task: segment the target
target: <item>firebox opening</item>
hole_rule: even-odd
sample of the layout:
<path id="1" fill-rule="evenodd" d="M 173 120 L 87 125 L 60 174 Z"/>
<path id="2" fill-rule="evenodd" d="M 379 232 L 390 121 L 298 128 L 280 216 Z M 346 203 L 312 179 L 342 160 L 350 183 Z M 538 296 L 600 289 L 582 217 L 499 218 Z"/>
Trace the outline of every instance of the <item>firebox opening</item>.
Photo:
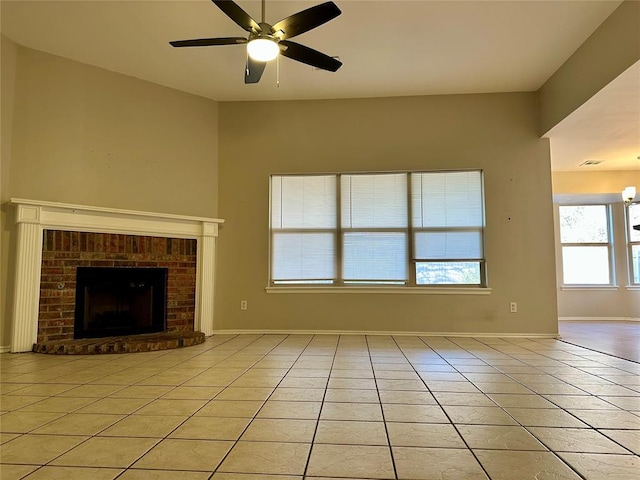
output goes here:
<path id="1" fill-rule="evenodd" d="M 77 267 L 74 338 L 91 338 L 161 332 L 165 330 L 166 322 L 166 283 L 168 269 L 164 268 L 98 267 Z"/>

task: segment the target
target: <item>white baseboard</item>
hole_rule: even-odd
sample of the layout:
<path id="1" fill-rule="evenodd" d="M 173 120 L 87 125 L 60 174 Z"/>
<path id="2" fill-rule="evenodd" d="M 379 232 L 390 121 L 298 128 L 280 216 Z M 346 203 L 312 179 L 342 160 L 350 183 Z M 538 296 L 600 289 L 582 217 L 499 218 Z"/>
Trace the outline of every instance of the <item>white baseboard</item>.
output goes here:
<path id="1" fill-rule="evenodd" d="M 640 322 L 640 318 L 628 317 L 558 317 L 558 321 L 575 322 L 581 321 L 585 322 L 592 321 L 604 322 L 608 321 L 615 322 Z"/>
<path id="2" fill-rule="evenodd" d="M 237 335 L 242 334 L 263 335 L 267 334 L 278 335 L 288 335 L 292 334 L 305 335 L 352 335 L 419 336 L 454 337 L 488 337 L 492 338 L 501 337 L 524 338 L 558 338 L 559 335 L 555 333 L 502 333 L 470 332 L 418 332 L 396 331 L 375 331 L 331 330 L 225 330 L 214 330 L 213 335 Z"/>
<path id="3" fill-rule="evenodd" d="M 0 346 L 0 353 L 9 353 L 10 351 L 10 346 Z"/>

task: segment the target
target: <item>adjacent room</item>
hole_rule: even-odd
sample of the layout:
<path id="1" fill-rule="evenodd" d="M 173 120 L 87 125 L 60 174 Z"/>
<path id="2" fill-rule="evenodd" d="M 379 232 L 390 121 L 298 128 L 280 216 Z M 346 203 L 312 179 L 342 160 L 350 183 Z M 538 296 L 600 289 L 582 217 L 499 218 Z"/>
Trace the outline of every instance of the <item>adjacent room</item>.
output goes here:
<path id="1" fill-rule="evenodd" d="M 640 116 L 640 1 L 415 1 L 341 0 L 334 2 L 265 0 L 1 1 L 0 281 L 0 475 L 3 479 L 208 480 L 541 479 L 640 479 L 640 229 Z"/>

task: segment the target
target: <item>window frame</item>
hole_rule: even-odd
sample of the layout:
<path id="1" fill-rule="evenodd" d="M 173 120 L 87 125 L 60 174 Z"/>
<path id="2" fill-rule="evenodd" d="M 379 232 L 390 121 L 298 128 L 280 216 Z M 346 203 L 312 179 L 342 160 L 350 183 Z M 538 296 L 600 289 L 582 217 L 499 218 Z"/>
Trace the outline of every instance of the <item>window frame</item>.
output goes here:
<path id="1" fill-rule="evenodd" d="M 599 288 L 616 287 L 616 274 L 614 249 L 612 204 L 608 203 L 563 203 L 558 206 L 558 229 L 561 259 L 560 265 L 562 284 L 562 288 L 591 288 L 595 289 Z M 562 242 L 562 218 L 561 211 L 562 207 L 593 207 L 595 206 L 601 206 L 605 207 L 607 234 L 608 242 Z M 608 283 L 565 283 L 564 247 L 606 247 L 608 256 L 607 260 L 609 279 Z"/>
<path id="2" fill-rule="evenodd" d="M 344 291 L 359 293 L 363 291 L 374 291 L 378 293 L 442 293 L 490 294 L 491 290 L 488 285 L 485 246 L 485 208 L 484 169 L 478 169 L 384 171 L 366 172 L 357 172 L 274 174 L 269 174 L 269 260 L 266 291 L 274 293 L 318 291 L 316 292 Z M 271 225 L 272 213 L 272 178 L 289 176 L 301 177 L 308 176 L 336 176 L 336 229 L 323 229 L 323 232 L 333 232 L 335 241 L 335 250 L 334 265 L 336 277 L 332 283 L 317 283 L 289 281 L 274 282 L 272 275 L 274 248 L 273 249 L 274 230 Z M 411 175 L 426 173 L 446 173 L 449 172 L 480 172 L 482 227 L 446 227 L 442 228 L 412 227 L 412 198 Z M 405 174 L 407 184 L 407 228 L 350 228 L 342 226 L 342 177 L 349 175 L 383 175 L 386 174 Z M 389 283 L 382 281 L 361 282 L 344 279 L 343 264 L 345 233 L 358 232 L 403 232 L 406 236 L 406 254 L 407 282 Z M 431 260 L 416 259 L 413 251 L 415 234 L 424 231 L 479 231 L 482 239 L 482 259 L 459 259 Z M 478 262 L 480 272 L 480 284 L 417 284 L 416 265 L 425 262 Z M 303 232 L 309 232 L 303 229 L 294 229 Z"/>
<path id="3" fill-rule="evenodd" d="M 636 242 L 631 240 L 631 236 L 633 228 L 631 221 L 630 209 L 634 205 L 638 208 L 640 208 L 640 202 L 633 202 L 624 207 L 625 217 L 625 226 L 627 246 L 627 250 L 628 260 L 627 264 L 628 270 L 628 283 L 630 287 L 640 287 L 640 271 L 636 272 L 635 271 L 633 260 L 633 247 L 635 246 L 640 250 L 640 231 L 638 234 L 639 238 Z M 639 281 L 635 283 L 635 276 L 637 272 Z"/>

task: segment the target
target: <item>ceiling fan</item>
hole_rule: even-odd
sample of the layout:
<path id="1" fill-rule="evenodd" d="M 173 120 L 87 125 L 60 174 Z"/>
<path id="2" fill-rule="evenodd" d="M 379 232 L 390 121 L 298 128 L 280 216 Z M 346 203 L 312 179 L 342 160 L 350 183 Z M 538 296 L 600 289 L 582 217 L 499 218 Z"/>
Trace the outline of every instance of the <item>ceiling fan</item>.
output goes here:
<path id="1" fill-rule="evenodd" d="M 244 80 L 246 84 L 258 83 L 266 66 L 267 62 L 273 60 L 280 54 L 291 59 L 317 68 L 334 72 L 338 70 L 342 65 L 340 61 L 316 50 L 288 40 L 313 29 L 333 19 L 341 14 L 341 10 L 331 1 L 308 8 L 271 25 L 265 22 L 265 0 L 262 0 L 262 22 L 257 22 L 232 0 L 212 0 L 217 7 L 239 26 L 249 33 L 248 38 L 238 37 L 209 38 L 173 41 L 169 42 L 173 47 L 191 47 L 246 44 L 248 54 Z"/>

